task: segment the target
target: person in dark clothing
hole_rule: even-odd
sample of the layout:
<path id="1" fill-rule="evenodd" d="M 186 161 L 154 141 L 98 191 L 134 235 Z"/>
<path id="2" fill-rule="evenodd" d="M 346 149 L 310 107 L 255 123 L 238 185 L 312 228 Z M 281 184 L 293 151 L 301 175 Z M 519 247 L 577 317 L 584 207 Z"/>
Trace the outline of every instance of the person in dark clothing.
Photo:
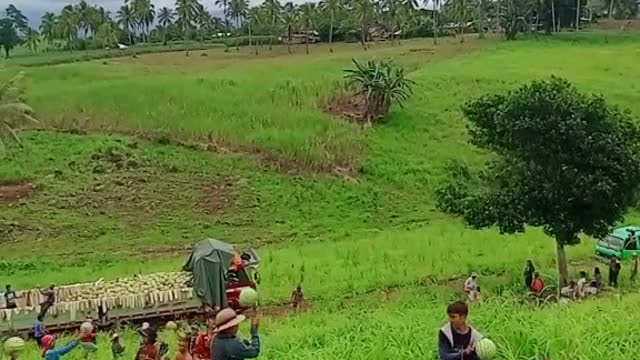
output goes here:
<path id="1" fill-rule="evenodd" d="M 621 264 L 618 258 L 614 256 L 613 258 L 612 256 L 609 266 L 609 286 L 618 287 L 618 277 L 621 270 Z"/>
<path id="2" fill-rule="evenodd" d="M 45 300 L 40 304 L 41 309 L 39 315 L 43 317 L 45 316 L 49 308 L 54 305 L 55 301 L 55 286 L 56 285 L 52 284 L 45 290 L 40 290 L 40 293 L 45 296 Z"/>
<path id="3" fill-rule="evenodd" d="M 120 342 L 119 334 L 115 333 L 114 333 L 111 338 L 111 348 L 113 359 L 116 360 L 120 359 L 124 356 L 123 355 L 125 349 L 123 345 Z"/>
<path id="4" fill-rule="evenodd" d="M 527 262 L 523 273 L 524 279 L 524 284 L 527 289 L 531 289 L 533 278 L 534 280 L 535 268 L 531 260 L 527 260 Z"/>
<path id="5" fill-rule="evenodd" d="M 17 297 L 16 293 L 13 289 L 12 291 L 11 285 L 6 285 L 6 290 L 4 294 L 5 299 L 6 303 L 6 308 L 9 309 L 13 309 L 17 308 Z"/>
<path id="6" fill-rule="evenodd" d="M 601 272 L 599 268 L 600 267 L 595 267 L 594 272 L 594 280 L 592 280 L 590 285 L 595 288 L 599 291 L 602 290 L 603 286 L 604 286 Z"/>
<path id="7" fill-rule="evenodd" d="M 258 358 L 260 351 L 260 342 L 258 332 L 260 317 L 259 312 L 253 317 L 251 327 L 251 343 L 241 341 L 237 336 L 240 323 L 247 318 L 243 315 L 239 315 L 232 309 L 228 308 L 220 311 L 216 317 L 216 325 L 218 332 L 211 344 L 211 360 L 237 360 Z"/>
<path id="8" fill-rule="evenodd" d="M 480 360 L 475 351 L 475 344 L 484 337 L 467 323 L 468 307 L 466 303 L 459 301 L 449 305 L 447 309 L 448 323 L 443 326 L 439 332 L 438 347 L 439 360 Z"/>

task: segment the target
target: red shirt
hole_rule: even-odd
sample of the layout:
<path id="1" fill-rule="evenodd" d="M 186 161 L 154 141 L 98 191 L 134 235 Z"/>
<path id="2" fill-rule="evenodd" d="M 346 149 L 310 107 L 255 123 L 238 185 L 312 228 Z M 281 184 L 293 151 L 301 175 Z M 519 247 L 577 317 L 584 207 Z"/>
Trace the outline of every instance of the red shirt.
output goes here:
<path id="1" fill-rule="evenodd" d="M 199 333 L 196 338 L 193 353 L 194 356 L 198 356 L 201 359 L 211 359 L 211 337 L 206 333 Z"/>
<path id="2" fill-rule="evenodd" d="M 536 293 L 541 293 L 544 288 L 544 283 L 542 279 L 541 278 L 537 278 L 533 280 L 531 287 L 532 291 Z"/>

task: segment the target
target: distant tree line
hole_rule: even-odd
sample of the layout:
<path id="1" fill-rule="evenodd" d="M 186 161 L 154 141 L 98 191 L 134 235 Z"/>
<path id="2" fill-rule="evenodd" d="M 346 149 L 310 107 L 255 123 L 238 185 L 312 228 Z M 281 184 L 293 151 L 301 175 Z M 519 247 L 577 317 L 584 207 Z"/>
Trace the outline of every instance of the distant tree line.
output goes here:
<path id="1" fill-rule="evenodd" d="M 200 0 L 177 0 L 173 9 L 165 7 L 158 8 L 149 0 L 126 0 L 114 14 L 99 6 L 92 6 L 83 0 L 76 5 L 67 5 L 58 13 L 47 12 L 41 18 L 39 29 L 30 28 L 28 19 L 12 4 L 0 16 L 0 43 L 7 57 L 16 46 L 25 45 L 30 51 L 61 49 L 69 51 L 112 47 L 120 44 L 160 43 L 166 45 L 171 41 L 204 41 L 223 35 L 248 36 L 250 46 L 255 35 L 267 35 L 290 44 L 295 33 L 309 41 L 310 33 L 331 45 L 335 41 L 359 41 L 365 50 L 373 29 L 379 29 L 393 41 L 409 37 L 433 37 L 435 43 L 440 34 L 454 34 L 464 41 L 465 31 L 477 33 L 481 36 L 488 31 L 502 31 L 508 39 L 514 39 L 519 32 L 544 31 L 551 33 L 566 28 L 579 28 L 581 18 L 591 15 L 585 0 L 424 0 L 429 10 L 419 7 L 418 0 L 323 0 L 318 3 L 309 2 L 298 5 L 289 2 L 282 4 L 277 0 L 265 0 L 260 6 L 250 7 L 248 0 L 210 0 L 212 5 L 222 9 L 223 19 L 216 18 Z M 637 7 L 634 0 L 605 0 L 601 10 L 609 16 L 627 18 L 637 15 Z"/>

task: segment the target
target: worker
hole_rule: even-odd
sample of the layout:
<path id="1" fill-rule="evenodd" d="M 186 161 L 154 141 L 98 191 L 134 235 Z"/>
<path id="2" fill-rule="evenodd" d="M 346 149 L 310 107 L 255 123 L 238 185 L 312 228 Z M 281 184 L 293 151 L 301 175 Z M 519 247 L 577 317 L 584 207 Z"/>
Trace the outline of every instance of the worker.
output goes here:
<path id="1" fill-rule="evenodd" d="M 54 305 L 55 301 L 55 284 L 52 284 L 45 290 L 40 289 L 40 293 L 45 296 L 45 300 L 41 303 L 40 304 L 40 312 L 39 314 L 44 318 L 49 308 Z"/>
<path id="2" fill-rule="evenodd" d="M 11 287 L 11 285 L 6 285 L 6 289 L 4 293 L 5 305 L 6 309 L 13 309 L 17 308 L 17 297 L 16 293 Z"/>
<path id="3" fill-rule="evenodd" d="M 632 283 L 635 283 L 635 279 L 637 275 L 638 271 L 638 256 L 637 252 L 634 252 L 632 255 L 631 266 L 631 274 L 630 279 Z"/>
<path id="4" fill-rule="evenodd" d="M 580 271 L 580 277 L 577 283 L 576 290 L 576 294 L 577 298 L 581 299 L 585 297 L 587 295 L 586 291 L 587 281 L 586 276 L 586 272 L 584 271 Z"/>
<path id="5" fill-rule="evenodd" d="M 178 351 L 176 356 L 176 360 L 193 360 L 193 358 L 189 352 L 189 339 L 187 335 L 186 337 L 182 337 L 179 339 L 178 346 Z"/>
<path id="6" fill-rule="evenodd" d="M 524 279 L 524 285 L 527 289 L 531 289 L 532 287 L 532 282 L 534 278 L 535 268 L 531 260 L 527 260 L 527 262 L 523 273 Z"/>
<path id="7" fill-rule="evenodd" d="M 251 325 L 251 343 L 246 343 L 240 340 L 237 336 L 239 324 L 247 318 L 243 315 L 238 315 L 233 309 L 227 308 L 220 311 L 216 317 L 216 327 L 218 332 L 211 345 L 212 359 L 219 360 L 237 360 L 258 358 L 260 351 L 260 342 L 258 332 L 260 321 L 260 314 L 254 311 L 254 314 Z"/>
<path id="8" fill-rule="evenodd" d="M 293 291 L 291 295 L 291 302 L 292 306 L 295 311 L 299 311 L 303 304 L 304 300 L 304 295 L 300 284 Z"/>
<path id="9" fill-rule="evenodd" d="M 112 355 L 114 360 L 118 360 L 122 358 L 125 348 L 120 342 L 120 338 L 118 333 L 114 333 L 111 337 L 111 347 Z"/>
<path id="10" fill-rule="evenodd" d="M 600 270 L 599 267 L 595 267 L 594 270 L 594 280 L 591 281 L 591 287 L 598 289 L 596 290 L 598 291 L 602 290 L 602 289 L 604 285 L 602 279 L 602 275 Z"/>
<path id="11" fill-rule="evenodd" d="M 609 266 L 609 286 L 618 287 L 618 277 L 621 270 L 621 264 L 619 260 L 615 255 L 613 258 L 612 256 Z"/>
<path id="12" fill-rule="evenodd" d="M 75 339 L 66 345 L 56 348 L 55 349 L 56 341 L 56 337 L 53 335 L 45 335 L 42 339 L 42 345 L 43 349 L 42 356 L 45 360 L 57 360 L 62 359 L 62 357 L 70 352 L 77 347 L 80 342 L 80 338 Z"/>
<path id="13" fill-rule="evenodd" d="M 475 300 L 477 285 L 476 280 L 478 276 L 477 273 L 473 272 L 470 276 L 464 283 L 464 291 L 467 295 L 468 299 L 473 302 Z"/>
<path id="14" fill-rule="evenodd" d="M 135 360 L 165 360 L 169 349 L 167 344 L 157 340 L 157 332 L 153 328 L 149 327 L 141 331 L 143 339 L 143 343 L 136 355 Z"/>
<path id="15" fill-rule="evenodd" d="M 438 345 L 438 352 L 440 360 L 480 360 L 475 351 L 475 344 L 484 337 L 467 323 L 467 319 L 469 311 L 467 304 L 461 301 L 450 304 L 447 308 L 448 322 L 443 326 L 439 332 Z"/>
<path id="16" fill-rule="evenodd" d="M 43 317 L 42 315 L 38 315 L 35 323 L 33 335 L 35 340 L 38 345 L 38 346 L 42 347 L 42 339 L 46 334 L 46 332 L 43 321 Z"/>
<path id="17" fill-rule="evenodd" d="M 531 291 L 537 295 L 539 295 L 543 292 L 545 285 L 543 280 L 538 272 L 535 272 L 534 275 L 530 288 L 531 288 Z"/>
<path id="18" fill-rule="evenodd" d="M 214 337 L 216 333 L 215 318 L 209 318 L 208 325 L 206 331 L 198 333 L 195 339 L 195 343 L 193 347 L 193 360 L 211 360 L 211 342 Z"/>
<path id="19" fill-rule="evenodd" d="M 569 284 L 561 289 L 561 296 L 565 298 L 573 300 L 575 298 L 576 294 L 576 282 L 572 280 Z"/>

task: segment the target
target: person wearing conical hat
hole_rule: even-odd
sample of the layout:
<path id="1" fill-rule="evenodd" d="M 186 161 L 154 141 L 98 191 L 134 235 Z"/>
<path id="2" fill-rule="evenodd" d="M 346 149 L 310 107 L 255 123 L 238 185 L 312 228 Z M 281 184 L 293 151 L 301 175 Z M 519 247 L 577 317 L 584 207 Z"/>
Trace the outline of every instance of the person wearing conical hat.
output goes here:
<path id="1" fill-rule="evenodd" d="M 239 324 L 247 318 L 243 315 L 239 315 L 233 309 L 227 308 L 220 311 L 216 317 L 216 327 L 218 332 L 211 345 L 212 359 L 219 360 L 237 360 L 258 358 L 260 351 L 260 343 L 258 331 L 260 320 L 260 315 L 257 311 L 251 322 L 251 343 L 246 343 L 240 340 L 237 336 Z"/>

